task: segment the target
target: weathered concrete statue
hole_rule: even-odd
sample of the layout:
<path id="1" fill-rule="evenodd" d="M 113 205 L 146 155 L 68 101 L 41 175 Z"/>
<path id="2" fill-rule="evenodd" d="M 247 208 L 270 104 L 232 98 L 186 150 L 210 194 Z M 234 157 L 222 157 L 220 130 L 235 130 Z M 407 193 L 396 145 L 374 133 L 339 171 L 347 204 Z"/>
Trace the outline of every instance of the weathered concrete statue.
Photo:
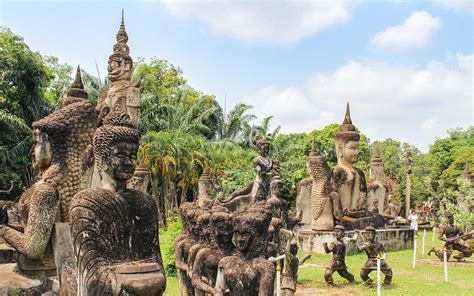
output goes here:
<path id="1" fill-rule="evenodd" d="M 234 234 L 233 238 L 237 251 L 237 255 L 224 257 L 219 263 L 219 269 L 217 277 L 216 290 L 216 295 L 224 295 L 225 289 L 229 289 L 231 295 L 241 295 L 248 296 L 252 295 L 269 296 L 273 295 L 275 272 L 275 266 L 269 261 L 265 259 L 266 254 L 266 238 L 271 218 L 271 214 L 267 205 L 257 205 L 252 207 L 244 213 L 234 215 L 233 220 Z"/>
<path id="2" fill-rule="evenodd" d="M 350 115 L 349 105 L 347 102 L 345 118 L 336 135 L 336 142 L 337 164 L 332 170 L 332 181 L 341 201 L 342 208 L 351 211 L 363 211 L 367 210 L 367 188 L 365 176 L 363 171 L 353 166 L 357 159 L 359 151 L 359 143 L 360 135 L 352 123 Z"/>
<path id="3" fill-rule="evenodd" d="M 330 183 L 330 170 L 323 156 L 318 153 L 315 145 L 313 143 L 312 149 L 307 158 L 307 164 L 309 173 L 313 181 L 311 188 L 311 195 L 310 199 L 311 203 L 311 213 L 312 215 L 311 228 L 316 231 L 327 230 L 329 231 L 334 229 L 334 219 L 340 219 L 342 215 L 341 201 L 337 192 L 332 191 L 332 187 Z"/>
<path id="4" fill-rule="evenodd" d="M 272 219 L 269 227 L 268 240 L 267 250 L 268 256 L 276 257 L 284 252 L 284 246 L 280 239 L 280 229 L 286 229 L 289 217 L 288 216 L 288 202 L 280 197 L 282 188 L 282 181 L 279 174 L 272 179 L 270 186 L 271 196 L 266 202 L 267 205 L 269 205 L 272 215 Z"/>
<path id="5" fill-rule="evenodd" d="M 471 233 L 464 234 L 460 228 L 454 225 L 454 219 L 452 214 L 448 213 L 445 217 L 446 217 L 446 225 L 443 226 L 439 235 L 439 239 L 445 242 L 444 249 L 446 251 L 447 259 L 448 261 L 455 250 L 459 253 L 453 257 L 458 261 L 462 261 L 464 258 L 472 256 L 473 250 L 469 247 L 462 244 L 462 240 L 466 240 L 474 235 L 474 231 L 469 232 Z M 428 253 L 429 256 L 433 252 L 442 262 L 444 259 L 444 255 L 443 251 L 437 250 L 433 247 Z"/>
<path id="6" fill-rule="evenodd" d="M 287 231 L 284 230 L 281 232 L 285 233 L 288 238 L 285 253 L 285 267 L 284 271 L 282 275 L 283 277 L 282 281 L 281 288 L 284 292 L 284 296 L 292 296 L 296 292 L 297 282 L 297 278 L 298 270 L 300 265 L 304 264 L 305 261 L 311 257 L 311 255 L 306 255 L 300 260 L 297 256 L 298 251 L 298 247 L 297 242 L 293 240 L 294 235 L 291 231 Z"/>
<path id="7" fill-rule="evenodd" d="M 158 234 L 158 216 L 157 205 L 148 194 L 127 188 L 127 182 L 133 175 L 137 160 L 136 156 L 138 147 L 139 133 L 133 126 L 129 116 L 117 104 L 104 120 L 103 125 L 95 131 L 93 144 L 95 160 L 100 174 L 100 184 L 98 188 L 84 190 L 76 194 L 72 200 L 70 212 L 71 229 L 77 266 L 78 295 L 162 295 L 165 289 L 166 283 L 160 249 Z"/>
<path id="8" fill-rule="evenodd" d="M 368 200 L 368 210 L 375 213 L 383 214 L 388 207 L 388 199 L 389 189 L 385 182 L 385 178 L 384 165 L 383 161 L 380 157 L 380 152 L 377 146 L 374 152 L 375 152 L 370 164 L 370 170 L 371 184 L 369 185 Z"/>
<path id="9" fill-rule="evenodd" d="M 119 31 L 116 36 L 116 43 L 113 47 L 113 54 L 109 56 L 108 67 L 108 79 L 112 82 L 112 86 L 101 95 L 99 102 L 99 109 L 106 107 L 111 109 L 116 105 L 120 105 L 128 114 L 130 116 L 133 127 L 138 128 L 140 117 L 140 90 L 138 85 L 132 85 L 130 81 L 133 73 L 133 61 L 129 54 L 130 50 L 127 44 L 128 40 L 128 36 L 125 30 L 123 11 L 122 13 L 122 19 Z"/>
<path id="10" fill-rule="evenodd" d="M 249 183 L 242 189 L 234 192 L 222 201 L 222 205 L 235 213 L 245 211 L 250 206 L 260 201 L 264 201 L 269 198 L 270 190 L 270 183 L 273 176 L 280 174 L 280 168 L 278 162 L 274 161 L 269 157 L 270 147 L 271 147 L 270 142 L 263 137 L 260 133 L 256 132 L 256 140 L 255 147 L 259 153 L 259 156 L 255 157 L 252 162 L 256 175 L 255 181 Z"/>
<path id="11" fill-rule="evenodd" d="M 335 228 L 335 234 L 336 240 L 330 244 L 324 243 L 323 245 L 326 253 L 333 253 L 332 259 L 330 263 L 326 268 L 324 277 L 327 284 L 332 285 L 334 284 L 332 275 L 334 272 L 338 272 L 340 276 L 346 279 L 350 282 L 354 282 L 355 280 L 353 275 L 347 271 L 347 267 L 345 263 L 346 247 L 343 241 L 345 230 L 343 226 L 337 225 Z"/>
<path id="12" fill-rule="evenodd" d="M 195 204 L 189 203 L 183 203 L 179 209 L 180 216 L 183 224 L 183 232 L 174 240 L 174 255 L 177 272 L 177 276 L 182 296 L 194 295 L 194 288 L 192 284 L 190 274 L 188 276 L 188 256 L 189 250 L 193 245 L 197 243 L 199 235 L 199 229 L 197 224 L 197 220 L 200 210 Z"/>
<path id="13" fill-rule="evenodd" d="M 220 261 L 223 257 L 233 255 L 235 251 L 235 247 L 232 241 L 233 232 L 232 219 L 232 215 L 224 208 L 221 207 L 212 213 L 210 218 L 211 222 L 210 226 L 213 232 L 214 239 L 210 244 L 210 245 L 199 250 L 193 262 L 192 275 L 192 283 L 196 290 L 196 295 L 200 294 L 209 293 L 213 294 L 216 292 L 214 287 L 216 283 L 218 266 Z M 207 279 L 207 281 L 203 281 L 203 277 Z"/>
<path id="14" fill-rule="evenodd" d="M 377 258 L 381 259 L 380 266 L 381 272 L 385 275 L 383 285 L 390 285 L 392 278 L 393 274 L 391 268 L 386 262 L 387 254 L 384 247 L 381 243 L 375 241 L 376 233 L 376 229 L 370 226 L 365 228 L 366 241 L 362 246 L 356 244 L 359 251 L 365 251 L 368 257 L 368 259 L 364 266 L 362 267 L 360 272 L 360 276 L 365 283 L 369 285 L 373 284 L 373 280 L 368 277 L 369 273 L 377 269 Z M 352 241 L 357 241 L 358 235 L 357 229 Z"/>
<path id="15" fill-rule="evenodd" d="M 198 197 L 196 202 L 198 207 L 205 208 L 211 208 L 214 204 L 218 204 L 220 203 L 216 200 L 212 200 L 210 197 L 212 191 L 213 185 L 213 181 L 210 176 L 207 170 L 205 169 L 200 177 L 198 181 Z"/>
<path id="16" fill-rule="evenodd" d="M 83 88 L 79 67 L 76 78 L 68 93 L 68 97 L 60 101 L 59 109 L 46 117 L 33 123 L 33 146 L 30 152 L 33 160 L 33 166 L 38 173 L 36 182 L 22 195 L 19 202 L 20 214 L 20 221 L 9 221 L 8 225 L 0 225 L 0 235 L 13 247 L 20 253 L 17 263 L 20 271 L 26 274 L 37 275 L 48 275 L 56 273 L 56 269 L 51 241 L 51 235 L 54 223 L 61 221 L 66 222 L 70 219 L 68 214 L 70 199 L 80 188 L 83 152 L 92 139 L 97 117 L 95 107 L 85 100 L 87 95 Z"/>

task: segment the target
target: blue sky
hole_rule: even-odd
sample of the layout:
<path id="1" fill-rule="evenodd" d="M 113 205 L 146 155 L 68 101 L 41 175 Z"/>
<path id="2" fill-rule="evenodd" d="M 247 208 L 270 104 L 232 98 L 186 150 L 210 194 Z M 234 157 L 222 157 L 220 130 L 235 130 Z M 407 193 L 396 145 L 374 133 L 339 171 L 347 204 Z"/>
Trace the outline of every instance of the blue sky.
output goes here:
<path id="1" fill-rule="evenodd" d="M 473 124 L 473 21 L 474 1 L 328 1 L 165 1 L 1 1 L 0 25 L 8 27 L 15 33 L 23 36 L 32 49 L 46 55 L 57 56 L 61 61 L 73 65 L 80 64 L 86 71 L 95 74 L 95 60 L 103 77 L 106 73 L 106 65 L 120 21 L 121 9 L 125 9 L 125 18 L 132 58 L 163 58 L 182 68 L 185 76 L 192 86 L 206 93 L 215 95 L 222 105 L 226 102 L 227 110 L 240 101 L 254 106 L 253 112 L 260 117 L 274 115 L 273 126 L 281 125 L 283 132 L 309 131 L 342 120 L 346 101 L 350 101 L 353 123 L 373 141 L 391 138 L 413 144 L 424 152 L 435 138 L 445 136 L 448 129 L 458 127 L 466 128 Z"/>

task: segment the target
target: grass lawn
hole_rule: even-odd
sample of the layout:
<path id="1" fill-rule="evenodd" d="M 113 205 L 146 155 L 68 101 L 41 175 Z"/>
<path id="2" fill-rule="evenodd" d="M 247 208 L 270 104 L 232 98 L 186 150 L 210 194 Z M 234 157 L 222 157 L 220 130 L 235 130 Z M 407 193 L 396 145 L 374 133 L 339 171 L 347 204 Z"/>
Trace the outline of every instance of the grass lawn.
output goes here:
<path id="1" fill-rule="evenodd" d="M 393 271 L 393 286 L 387 289 L 382 288 L 382 295 L 474 295 L 474 263 L 466 263 L 462 264 L 450 262 L 448 266 L 448 283 L 444 283 L 444 270 L 440 260 L 439 265 L 428 264 L 422 260 L 417 262 L 416 268 L 412 269 L 413 250 L 402 250 L 389 253 L 387 260 Z M 345 257 L 349 272 L 355 274 L 356 284 L 348 285 L 338 274 L 334 274 L 335 283 L 339 288 L 327 288 L 323 277 L 326 265 L 332 256 L 316 254 L 299 269 L 298 286 L 300 292 L 305 288 L 317 288 L 325 295 L 376 295 L 376 288 L 368 288 L 361 285 L 362 282 L 359 275 L 360 270 L 367 258 L 365 253 Z M 434 244 L 439 250 L 443 244 L 436 238 L 433 244 L 432 239 L 432 232 L 427 232 L 425 244 L 425 256 L 421 258 L 422 231 L 418 235 L 417 252 L 417 258 L 438 260 L 434 255 L 428 257 L 427 252 Z M 175 296 L 180 295 L 176 278 L 168 276 L 168 285 L 165 295 Z M 375 270 L 369 275 L 376 281 L 376 275 Z M 474 261 L 472 256 L 469 261 Z"/>

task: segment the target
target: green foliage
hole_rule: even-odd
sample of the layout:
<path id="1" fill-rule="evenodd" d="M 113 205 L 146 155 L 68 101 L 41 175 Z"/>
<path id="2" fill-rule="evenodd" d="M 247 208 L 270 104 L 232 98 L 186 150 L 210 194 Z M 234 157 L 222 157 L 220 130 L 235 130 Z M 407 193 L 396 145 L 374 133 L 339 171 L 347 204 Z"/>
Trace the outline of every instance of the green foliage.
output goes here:
<path id="1" fill-rule="evenodd" d="M 161 249 L 164 268 L 167 276 L 176 276 L 176 268 L 174 258 L 174 242 L 177 236 L 181 233 L 182 229 L 182 223 L 177 212 L 175 212 L 167 218 L 167 229 L 160 228 L 160 249 Z"/>
<path id="2" fill-rule="evenodd" d="M 71 75 L 73 68 L 67 64 L 63 64 L 59 63 L 59 58 L 52 56 L 46 56 L 44 60 L 49 69 L 50 73 L 52 74 L 53 78 L 50 82 L 48 87 L 45 93 L 44 98 L 52 105 L 56 105 L 59 100 L 66 95 L 72 81 Z"/>
<path id="3" fill-rule="evenodd" d="M 464 230 L 464 232 L 469 232 L 473 228 L 474 224 L 474 213 L 470 213 L 470 209 L 474 204 L 474 190 L 471 186 L 470 181 L 459 177 L 456 181 L 458 190 L 453 190 L 449 189 L 444 190 L 441 197 L 443 202 L 445 206 L 445 209 L 441 208 L 441 214 L 443 218 L 446 212 L 452 213 L 454 220 L 454 224 Z"/>

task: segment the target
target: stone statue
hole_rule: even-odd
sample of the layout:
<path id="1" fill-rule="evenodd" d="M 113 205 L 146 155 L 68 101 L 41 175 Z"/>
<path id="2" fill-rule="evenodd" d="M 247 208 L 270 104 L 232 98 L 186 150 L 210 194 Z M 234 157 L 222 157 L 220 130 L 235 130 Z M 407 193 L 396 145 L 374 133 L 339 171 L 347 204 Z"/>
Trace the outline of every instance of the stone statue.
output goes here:
<path id="1" fill-rule="evenodd" d="M 446 213 L 446 225 L 443 226 L 439 235 L 439 239 L 445 242 L 444 249 L 447 254 L 447 258 L 448 262 L 454 250 L 459 253 L 453 257 L 458 261 L 462 261 L 464 258 L 472 256 L 473 251 L 471 247 L 466 246 L 462 244 L 461 240 L 466 240 L 474 235 L 474 231 L 469 232 L 471 233 L 464 234 L 460 228 L 454 225 L 454 219 L 452 214 Z M 429 256 L 433 252 L 442 262 L 444 259 L 444 255 L 443 251 L 437 250 L 434 246 L 428 253 Z"/>
<path id="2" fill-rule="evenodd" d="M 310 196 L 311 205 L 312 221 L 311 226 L 312 230 L 320 231 L 321 230 L 334 230 L 334 219 L 340 219 L 342 215 L 341 201 L 337 192 L 333 192 L 329 182 L 330 182 L 330 170 L 324 158 L 318 153 L 315 145 L 313 143 L 312 149 L 307 158 L 307 164 L 309 173 L 313 181 L 311 188 L 311 198 Z"/>
<path id="3" fill-rule="evenodd" d="M 272 215 L 272 219 L 269 227 L 268 244 L 267 248 L 268 256 L 276 257 L 284 252 L 283 245 L 280 240 L 280 229 L 286 229 L 289 217 L 288 216 L 288 202 L 280 197 L 282 188 L 282 181 L 279 175 L 276 175 L 271 182 L 270 186 L 271 196 L 265 203 L 270 207 Z"/>
<path id="4" fill-rule="evenodd" d="M 70 220 L 68 214 L 70 198 L 79 190 L 81 180 L 82 158 L 84 150 L 91 141 L 97 118 L 95 107 L 85 100 L 88 94 L 84 91 L 80 75 L 80 70 L 78 67 L 76 78 L 68 92 L 68 97 L 60 101 L 59 109 L 46 117 L 33 123 L 33 146 L 30 152 L 34 168 L 38 173 L 35 183 L 23 193 L 19 201 L 20 217 L 19 223 L 12 221 L 6 225 L 0 225 L 0 235 L 13 247 L 21 254 L 17 260 L 18 268 L 22 273 L 34 275 L 50 275 L 56 273 L 56 269 L 51 241 L 51 235 L 54 222 Z"/>
<path id="5" fill-rule="evenodd" d="M 83 190 L 75 195 L 72 201 L 70 211 L 71 230 L 77 266 L 78 295 L 162 295 L 166 287 L 166 283 L 161 256 L 158 234 L 158 212 L 156 203 L 148 194 L 127 188 L 127 182 L 133 175 L 136 166 L 139 137 L 139 131 L 134 128 L 129 116 L 122 110 L 121 106 L 116 105 L 104 119 L 103 125 L 95 131 L 93 143 L 94 155 L 100 178 L 99 187 Z"/>
<path id="6" fill-rule="evenodd" d="M 256 144 L 253 146 L 259 151 L 259 156 L 255 157 L 252 162 L 256 175 L 256 180 L 248 184 L 243 189 L 233 192 L 232 194 L 222 201 L 222 205 L 235 213 L 244 211 L 251 205 L 261 201 L 264 201 L 269 198 L 271 177 L 280 174 L 280 168 L 278 162 L 274 161 L 269 157 L 270 143 L 256 130 Z M 253 134 L 254 128 L 251 134 Z"/>
<path id="7" fill-rule="evenodd" d="M 368 277 L 369 273 L 377 269 L 377 258 L 381 258 L 380 267 L 381 272 L 385 275 L 383 285 L 390 285 L 392 278 L 393 274 L 391 268 L 386 262 L 387 253 L 386 252 L 383 245 L 380 243 L 375 241 L 376 229 L 371 226 L 365 228 L 366 242 L 361 246 L 356 243 L 356 245 L 359 251 L 365 251 L 368 257 L 368 259 L 364 266 L 362 267 L 360 272 L 360 276 L 365 283 L 369 285 L 373 284 L 373 280 Z M 357 230 L 352 240 L 357 241 L 359 231 Z"/>
<path id="8" fill-rule="evenodd" d="M 127 187 L 131 189 L 132 189 L 146 193 L 150 182 L 150 174 L 147 169 L 144 163 L 140 162 L 135 171 L 132 178 L 128 181 Z"/>
<path id="9" fill-rule="evenodd" d="M 128 114 L 130 116 L 133 127 L 138 128 L 140 117 L 140 91 L 138 85 L 132 85 L 130 81 L 133 73 L 133 61 L 129 54 L 130 49 L 127 44 L 128 40 L 128 36 L 125 30 L 123 11 L 122 12 L 122 19 L 119 31 L 116 36 L 116 43 L 113 47 L 113 54 L 109 56 L 108 67 L 108 78 L 112 84 L 109 90 L 104 90 L 107 95 L 102 95 L 99 101 L 99 109 L 106 107 L 111 109 L 116 105 L 121 105 Z"/>
<path id="10" fill-rule="evenodd" d="M 237 254 L 232 256 L 225 256 L 219 263 L 219 267 L 216 286 L 216 295 L 223 295 L 228 288 L 231 295 L 247 295 L 272 296 L 274 287 L 275 269 L 274 264 L 264 258 L 266 254 L 266 238 L 271 218 L 271 213 L 267 205 L 261 204 L 249 208 L 246 212 L 233 215 L 233 221 L 234 233 L 233 240 L 236 246 Z"/>
<path id="11" fill-rule="evenodd" d="M 370 164 L 371 183 L 369 187 L 368 198 L 368 211 L 374 212 L 373 208 L 375 207 L 375 212 L 382 214 L 384 213 L 388 206 L 388 198 L 389 190 L 388 186 L 384 182 L 385 177 L 384 168 L 384 164 L 380 156 L 380 152 L 377 146 L 375 152 Z"/>
<path id="12" fill-rule="evenodd" d="M 199 250 L 193 262 L 192 275 L 192 285 L 199 291 L 195 294 L 206 293 L 215 294 L 216 292 L 214 287 L 216 283 L 218 264 L 221 259 L 226 256 L 232 256 L 235 250 L 235 246 L 232 242 L 233 231 L 232 222 L 232 215 L 224 208 L 220 207 L 211 214 L 211 228 L 213 231 L 214 240 L 206 247 Z M 207 279 L 207 281 L 203 281 L 203 277 Z"/>
<path id="13" fill-rule="evenodd" d="M 198 181 L 198 198 L 196 202 L 198 207 L 205 208 L 210 208 L 215 204 L 220 204 L 217 200 L 215 201 L 210 198 L 213 186 L 213 181 L 210 177 L 209 173 L 205 168 L 204 170 Z"/>
<path id="14" fill-rule="evenodd" d="M 300 264 L 301 265 L 312 256 L 310 255 L 306 255 L 300 260 L 297 256 L 298 251 L 298 247 L 297 243 L 294 239 L 294 233 L 290 231 L 285 230 L 281 230 L 282 234 L 287 237 L 287 242 L 285 252 L 285 269 L 282 276 L 283 276 L 281 288 L 285 293 L 284 296 L 290 296 L 294 295 L 296 291 L 297 281 L 297 275 Z"/>
<path id="15" fill-rule="evenodd" d="M 350 282 L 354 282 L 355 280 L 353 275 L 347 271 L 347 267 L 345 263 L 346 247 L 343 241 L 345 229 L 342 225 L 336 225 L 334 234 L 337 239 L 329 245 L 326 243 L 323 244 L 326 253 L 333 253 L 332 259 L 329 265 L 327 266 L 324 277 L 327 284 L 332 285 L 334 284 L 332 275 L 334 272 L 338 272 L 340 276 L 346 279 Z"/>
<path id="16" fill-rule="evenodd" d="M 298 223 L 298 227 L 306 229 L 311 227 L 312 222 L 311 199 L 311 191 L 313 179 L 311 178 L 305 178 L 299 182 L 297 187 L 296 208 L 296 216 L 300 216 L 302 220 Z M 307 165 L 308 167 L 308 162 Z"/>
<path id="17" fill-rule="evenodd" d="M 190 248 L 197 243 L 197 239 L 199 236 L 199 229 L 197 226 L 197 218 L 200 210 L 193 204 L 185 202 L 180 206 L 179 211 L 183 225 L 183 232 L 174 240 L 174 255 L 178 281 L 180 286 L 181 296 L 194 295 L 194 288 L 192 285 L 191 279 L 188 273 L 188 253 Z"/>
<path id="18" fill-rule="evenodd" d="M 367 189 L 366 180 L 363 171 L 357 168 L 353 167 L 353 163 L 357 161 L 359 150 L 359 142 L 360 136 L 355 127 L 352 123 L 350 115 L 349 104 L 347 103 L 344 120 L 339 130 L 336 135 L 336 150 L 338 163 L 332 170 L 332 181 L 335 187 L 335 191 L 338 192 L 340 200 L 341 200 L 342 208 L 351 211 L 363 211 L 367 210 Z"/>

